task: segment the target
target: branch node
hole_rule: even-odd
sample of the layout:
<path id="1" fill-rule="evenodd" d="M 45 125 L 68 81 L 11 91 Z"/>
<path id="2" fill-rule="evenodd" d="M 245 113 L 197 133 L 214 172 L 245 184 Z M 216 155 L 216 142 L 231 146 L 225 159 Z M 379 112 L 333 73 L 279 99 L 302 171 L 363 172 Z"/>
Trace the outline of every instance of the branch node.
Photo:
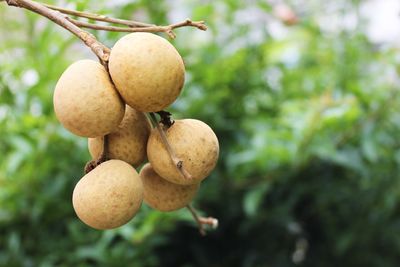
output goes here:
<path id="1" fill-rule="evenodd" d="M 176 168 L 182 169 L 183 165 L 183 162 L 184 161 L 180 160 L 178 161 L 176 166 L 178 167 Z"/>
<path id="2" fill-rule="evenodd" d="M 162 110 L 162 111 L 155 112 L 161 117 L 160 123 L 162 123 L 167 129 L 172 126 L 175 122 L 171 117 L 173 115 L 170 112 Z"/>
<path id="3" fill-rule="evenodd" d="M 217 229 L 218 227 L 218 219 L 211 217 L 203 218 L 205 217 L 201 217 L 199 218 L 202 224 L 210 225 L 212 229 Z"/>
<path id="4" fill-rule="evenodd" d="M 10 6 L 20 7 L 19 3 L 17 2 L 19 1 L 13 0 L 6 0 L 6 3 Z"/>
<path id="5" fill-rule="evenodd" d="M 173 29 L 170 29 L 166 31 L 167 35 L 172 39 L 175 39 L 176 38 L 176 34 L 171 30 Z"/>
<path id="6" fill-rule="evenodd" d="M 207 217 L 207 218 L 199 216 L 196 210 L 193 206 L 189 204 L 189 205 L 186 206 L 187 208 L 190 212 L 197 223 L 198 225 L 199 231 L 202 236 L 205 236 L 206 234 L 205 227 L 203 226 L 208 225 L 213 229 L 216 229 L 218 226 L 218 219 L 211 217 Z"/>

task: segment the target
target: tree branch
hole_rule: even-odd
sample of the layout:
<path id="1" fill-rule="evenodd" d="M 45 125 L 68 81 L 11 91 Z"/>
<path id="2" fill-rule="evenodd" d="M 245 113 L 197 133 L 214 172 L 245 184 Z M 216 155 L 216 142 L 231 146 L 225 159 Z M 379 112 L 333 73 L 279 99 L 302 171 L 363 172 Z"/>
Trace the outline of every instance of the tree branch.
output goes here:
<path id="1" fill-rule="evenodd" d="M 195 27 L 203 31 L 207 30 L 207 26 L 204 23 L 204 21 L 191 21 L 189 18 L 181 22 L 165 26 L 159 26 L 152 24 L 129 20 L 119 19 L 109 17 L 102 15 L 69 9 L 46 4 L 42 4 L 45 6 L 53 10 L 56 10 L 64 14 L 71 15 L 84 18 L 110 23 L 123 25 L 128 26 L 128 28 L 122 27 L 108 26 L 95 24 L 87 22 L 83 22 L 75 19 L 68 19 L 76 25 L 80 27 L 96 30 L 100 30 L 118 32 L 150 32 L 154 33 L 159 32 L 165 32 L 169 37 L 173 38 L 177 37 L 173 31 L 174 29 L 184 27 Z"/>
<path id="2" fill-rule="evenodd" d="M 131 28 L 118 27 L 99 25 L 91 23 L 86 22 L 82 22 L 78 20 L 72 20 L 76 26 L 98 30 L 102 30 L 120 32 L 150 32 L 154 33 L 159 32 L 164 32 L 169 35 L 170 38 L 175 38 L 176 36 L 173 32 L 174 29 L 188 26 L 195 27 L 201 30 L 207 30 L 207 26 L 205 25 L 204 21 L 196 21 L 194 22 L 189 19 L 181 22 L 165 26 L 158 26 L 154 24 L 150 24 L 141 22 L 126 20 L 113 18 L 103 15 L 81 11 L 72 10 L 51 5 L 47 4 L 42 4 L 51 9 L 56 10 L 64 14 L 71 15 L 83 18 L 91 19 L 96 21 L 100 21 L 114 24 L 125 25 Z"/>
<path id="3" fill-rule="evenodd" d="M 214 229 L 216 229 L 218 226 L 218 221 L 216 218 L 210 217 L 203 217 L 199 216 L 197 212 L 194 208 L 194 207 L 189 204 L 186 207 L 190 212 L 194 218 L 198 225 L 199 231 L 202 236 L 205 236 L 206 234 L 205 228 L 204 227 L 205 225 L 209 225 Z"/>
<path id="4" fill-rule="evenodd" d="M 91 34 L 81 29 L 77 26 L 71 22 L 63 15 L 60 12 L 52 10 L 45 6 L 39 3 L 29 0 L 5 0 L 9 6 L 15 6 L 21 8 L 27 9 L 33 12 L 41 15 L 47 18 L 57 24 L 61 26 L 75 35 L 83 41 L 96 55 L 104 66 L 109 59 L 110 49 L 100 42 Z"/>
<path id="5" fill-rule="evenodd" d="M 41 3 L 30 0 L 5 0 L 9 6 L 14 6 L 26 9 L 45 17 L 66 29 L 82 40 L 96 55 L 102 64 L 106 67 L 109 59 L 110 49 L 99 41 L 91 34 L 81 29 L 81 28 L 88 28 L 97 30 L 101 30 L 123 32 L 153 32 L 151 33 L 162 32 L 168 34 L 171 38 L 175 38 L 176 36 L 173 30 L 177 28 L 188 26 L 197 28 L 201 30 L 206 30 L 207 28 L 203 21 L 196 21 L 194 22 L 189 19 L 184 21 L 166 26 L 160 26 L 139 22 L 112 18 L 105 16 L 86 12 L 71 10 Z M 71 15 L 106 22 L 124 25 L 129 27 L 124 27 L 106 26 L 94 24 L 87 22 L 83 22 L 69 17 L 66 15 Z"/>

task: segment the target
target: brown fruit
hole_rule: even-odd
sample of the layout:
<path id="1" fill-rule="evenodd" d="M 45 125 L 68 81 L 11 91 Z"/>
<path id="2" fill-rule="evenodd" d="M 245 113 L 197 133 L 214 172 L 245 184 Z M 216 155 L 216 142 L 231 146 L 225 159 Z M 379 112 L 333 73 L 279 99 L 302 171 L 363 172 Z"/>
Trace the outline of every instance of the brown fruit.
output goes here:
<path id="1" fill-rule="evenodd" d="M 102 136 L 111 132 L 116 128 L 123 118 L 124 112 L 124 105 L 118 93 L 111 82 L 108 74 L 104 67 L 99 63 L 92 60 L 81 60 L 74 63 L 67 68 L 61 76 L 57 83 L 54 93 L 53 99 L 55 112 L 58 119 L 65 128 L 77 135 L 85 137 L 93 137 Z"/>
<path id="2" fill-rule="evenodd" d="M 134 168 L 128 164 L 120 160 L 110 160 L 101 164 L 87 174 L 77 183 L 73 192 L 73 206 L 78 217 L 86 224 L 97 229 L 110 229 L 118 227 L 125 224 L 130 221 L 140 208 L 143 198 L 143 186 L 140 177 Z"/>
<path id="3" fill-rule="evenodd" d="M 121 123 L 116 130 L 108 135 L 108 154 L 109 158 L 122 160 L 136 167 L 143 163 L 146 158 L 146 147 L 148 138 L 151 130 L 151 126 L 146 116 L 141 112 L 135 110 L 128 106 L 126 106 L 125 115 Z M 88 138 L 88 147 L 92 158 L 97 159 L 103 151 L 103 137 Z"/>
<path id="4" fill-rule="evenodd" d="M 154 34 L 148 33 L 131 33 L 118 40 L 112 49 L 109 61 L 109 70 L 117 89 L 126 103 L 137 110 L 145 112 L 154 112 L 162 110 L 175 101 L 182 89 L 184 82 L 184 74 L 185 70 L 182 58 L 173 46 L 165 39 Z"/>
<path id="5" fill-rule="evenodd" d="M 192 179 L 188 180 L 179 172 L 171 160 L 167 151 L 157 130 L 153 129 L 147 145 L 147 155 L 150 162 L 155 171 L 161 176 L 171 182 L 184 185 L 200 183 L 214 168 L 218 159 L 219 151 L 218 139 L 210 127 L 202 121 L 191 119 L 185 119 L 183 120 L 176 120 L 174 124 L 166 131 L 166 135 L 169 142 L 177 157 L 183 161 L 184 168 L 192 175 Z"/>
<path id="6" fill-rule="evenodd" d="M 151 207 L 158 210 L 163 211 L 171 211 L 179 209 L 184 207 L 189 204 L 194 197 L 197 192 L 199 188 L 200 184 L 186 185 L 180 185 L 172 183 L 159 176 L 153 169 L 148 162 L 142 169 L 139 174 L 143 184 L 144 194 L 144 201 Z"/>

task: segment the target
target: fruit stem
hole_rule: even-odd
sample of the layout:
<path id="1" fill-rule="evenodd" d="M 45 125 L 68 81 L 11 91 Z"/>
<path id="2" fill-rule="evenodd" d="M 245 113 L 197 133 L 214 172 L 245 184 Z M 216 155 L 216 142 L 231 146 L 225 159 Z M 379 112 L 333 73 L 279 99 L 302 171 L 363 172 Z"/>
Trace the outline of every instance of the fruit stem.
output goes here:
<path id="1" fill-rule="evenodd" d="M 163 111 L 157 113 L 161 116 L 161 121 L 159 122 L 156 117 L 155 113 L 151 112 L 149 113 L 150 117 L 153 127 L 157 128 L 158 131 L 161 137 L 161 139 L 172 161 L 175 165 L 179 172 L 187 179 L 192 179 L 192 177 L 185 169 L 183 165 L 183 161 L 178 158 L 172 148 L 168 140 L 163 126 L 169 127 L 173 124 L 173 120 L 171 118 L 171 113 Z M 209 224 L 215 230 L 218 226 L 218 219 L 211 217 L 203 217 L 199 216 L 195 208 L 189 204 L 186 207 L 190 212 L 198 225 L 199 231 L 202 236 L 206 236 L 206 232 L 204 226 Z M 163 120 L 169 123 L 172 123 L 168 126 L 163 124 Z"/>
<path id="2" fill-rule="evenodd" d="M 102 161 L 103 162 L 108 160 L 108 154 L 109 140 L 108 135 L 104 135 L 103 140 L 103 147 L 102 152 L 98 159 L 98 161 Z"/>
<path id="3" fill-rule="evenodd" d="M 186 207 L 190 212 L 194 218 L 198 225 L 199 231 L 202 236 L 205 236 L 206 234 L 205 228 L 204 227 L 205 225 L 209 225 L 214 229 L 216 229 L 218 226 L 218 221 L 216 218 L 210 217 L 203 217 L 199 216 L 196 210 L 192 205 L 188 204 Z"/>
<path id="4" fill-rule="evenodd" d="M 108 160 L 108 145 L 109 141 L 108 139 L 108 135 L 105 135 L 103 138 L 103 148 L 102 152 L 97 159 L 94 159 L 86 163 L 85 167 L 84 168 L 84 173 L 86 174 L 93 170 L 94 169 L 99 165 L 104 162 Z"/>
<path id="5" fill-rule="evenodd" d="M 154 113 L 150 112 L 149 114 L 154 127 L 155 126 L 156 127 L 160 135 L 162 143 L 163 143 L 173 163 L 176 167 L 177 169 L 186 179 L 191 180 L 192 178 L 191 173 L 187 172 L 183 165 L 184 165 L 182 160 L 177 157 L 166 136 L 166 134 L 164 129 L 161 125 L 163 124 L 158 122 L 156 117 Z"/>

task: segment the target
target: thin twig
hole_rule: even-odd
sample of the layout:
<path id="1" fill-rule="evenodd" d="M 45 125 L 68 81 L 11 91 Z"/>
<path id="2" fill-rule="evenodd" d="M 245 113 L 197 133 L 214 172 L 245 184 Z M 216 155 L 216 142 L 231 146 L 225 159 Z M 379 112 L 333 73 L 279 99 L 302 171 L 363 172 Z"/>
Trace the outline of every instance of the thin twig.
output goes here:
<path id="1" fill-rule="evenodd" d="M 115 24 L 124 25 L 130 27 L 130 28 L 100 25 L 95 24 L 86 22 L 82 22 L 78 20 L 72 20 L 77 26 L 87 28 L 98 30 L 112 31 L 119 32 L 150 32 L 154 33 L 159 32 L 164 32 L 170 36 L 171 38 L 175 38 L 176 36 L 173 31 L 174 29 L 188 26 L 197 28 L 201 30 L 207 30 L 207 26 L 205 25 L 204 21 L 191 21 L 190 19 L 177 23 L 165 26 L 158 26 L 154 24 L 150 24 L 141 22 L 127 20 L 121 19 L 113 18 L 103 15 L 81 11 L 72 10 L 51 5 L 47 4 L 42 4 L 51 9 L 56 10 L 64 14 L 71 15 L 84 18 Z"/>
<path id="2" fill-rule="evenodd" d="M 190 173 L 185 169 L 183 165 L 183 161 L 179 159 L 176 155 L 167 138 L 164 130 L 158 122 L 154 113 L 150 112 L 150 117 L 158 131 L 160 135 L 162 142 L 164 145 L 173 163 L 181 174 L 182 174 L 185 179 L 189 180 L 193 179 Z"/>
<path id="3" fill-rule="evenodd" d="M 147 27 L 141 27 L 143 26 L 137 27 L 123 27 L 111 26 L 95 24 L 87 22 L 80 21 L 75 19 L 69 18 L 70 21 L 76 25 L 80 27 L 92 29 L 96 30 L 100 30 L 116 32 L 161 32 L 158 30 L 154 30 L 153 26 Z M 154 26 L 154 27 L 158 27 L 156 26 Z"/>
<path id="4" fill-rule="evenodd" d="M 81 11 L 73 10 L 47 4 L 43 3 L 43 5 L 53 10 L 56 10 L 64 14 L 90 19 L 97 21 L 107 22 L 110 23 L 124 25 L 130 27 L 149 27 L 156 26 L 155 24 L 151 24 L 140 22 L 121 19 L 113 18 L 103 15 Z"/>
<path id="5" fill-rule="evenodd" d="M 176 37 L 175 33 L 173 31 L 174 29 L 182 27 L 189 26 L 195 27 L 202 30 L 206 30 L 207 28 L 204 23 L 204 21 L 198 21 L 194 22 L 188 19 L 183 22 L 178 23 L 165 26 L 159 26 L 153 25 L 155 26 L 141 27 L 120 27 L 104 25 L 100 25 L 87 22 L 83 22 L 72 18 L 68 18 L 69 21 L 73 23 L 77 26 L 84 28 L 89 28 L 89 29 L 109 31 L 116 32 L 149 32 L 154 33 L 163 32 L 167 34 L 172 39 Z"/>
<path id="6" fill-rule="evenodd" d="M 122 20 L 85 12 L 71 10 L 43 4 L 41 3 L 30 0 L 5 0 L 9 6 L 14 6 L 27 9 L 43 16 L 47 18 L 66 29 L 81 39 L 96 55 L 104 66 L 107 66 L 111 49 L 100 42 L 91 34 L 81 29 L 80 27 L 89 28 L 97 30 L 102 30 L 124 32 L 150 32 L 154 33 L 159 32 L 164 32 L 174 39 L 176 36 L 173 30 L 177 28 L 188 26 L 197 28 L 201 30 L 206 30 L 207 28 L 203 20 L 194 22 L 189 19 L 184 21 L 166 26 L 161 26 L 133 21 Z M 66 14 L 68 14 L 106 22 L 120 24 L 128 26 L 128 28 L 120 27 L 99 25 L 86 22 L 82 22 L 68 17 Z"/>
<path id="7" fill-rule="evenodd" d="M 81 29 L 77 26 L 71 22 L 63 15 L 60 12 L 52 10 L 45 6 L 39 3 L 29 0 L 5 0 L 9 6 L 14 6 L 27 9 L 33 12 L 41 15 L 45 17 L 66 29 L 78 37 L 88 46 L 89 46 L 103 64 L 104 65 L 109 60 L 110 49 L 100 42 L 91 34 Z"/>
<path id="8" fill-rule="evenodd" d="M 197 223 L 198 225 L 199 231 L 202 236 L 205 236 L 206 234 L 205 228 L 204 227 L 205 225 L 209 225 L 214 229 L 216 229 L 218 226 L 218 221 L 216 218 L 210 217 L 203 217 L 199 216 L 197 212 L 192 205 L 188 204 L 186 207 L 190 212 Z"/>

